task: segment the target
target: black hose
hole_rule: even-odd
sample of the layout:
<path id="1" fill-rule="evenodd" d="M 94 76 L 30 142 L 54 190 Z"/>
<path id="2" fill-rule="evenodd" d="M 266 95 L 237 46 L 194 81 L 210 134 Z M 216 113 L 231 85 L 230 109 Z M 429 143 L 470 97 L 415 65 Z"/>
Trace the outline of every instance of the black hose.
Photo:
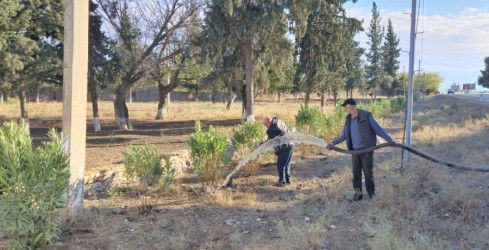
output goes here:
<path id="1" fill-rule="evenodd" d="M 383 143 L 372 147 L 360 150 L 347 150 L 339 148 L 334 146 L 330 146 L 329 148 L 338 152 L 346 154 L 361 154 L 369 152 L 385 147 L 389 146 L 398 147 L 413 153 L 421 157 L 434 162 L 453 168 L 457 169 L 484 172 L 489 172 L 489 168 L 478 167 L 466 166 L 456 164 L 443 161 L 423 153 L 405 145 L 396 143 Z"/>
<path id="2" fill-rule="evenodd" d="M 342 149 L 326 143 L 318 138 L 311 135 L 308 135 L 314 139 L 317 139 L 310 145 L 322 146 L 341 153 L 348 154 L 361 154 L 374 151 L 381 148 L 391 146 L 400 148 L 408 151 L 428 160 L 453 168 L 463 170 L 468 170 L 482 172 L 489 172 L 489 167 L 479 167 L 465 166 L 447 162 L 438 159 L 418 151 L 412 148 L 402 144 L 398 143 L 385 143 L 374 146 L 369 148 L 358 150 L 348 150 Z M 255 149 L 255 151 L 262 152 L 267 149 L 274 145 L 281 145 L 281 144 L 293 142 L 295 140 L 292 138 L 287 138 L 287 136 L 282 137 L 277 137 L 268 141 L 260 146 L 261 147 Z M 247 162 L 242 163 L 244 164 L 238 163 L 238 167 L 233 170 L 227 177 L 222 185 L 215 190 L 218 191 L 222 187 L 226 186 L 231 179 L 232 175 L 240 169 L 240 166 L 243 166 Z M 295 142 L 298 143 L 305 143 L 303 142 Z M 256 158 L 256 156 L 253 158 L 252 159 Z"/>

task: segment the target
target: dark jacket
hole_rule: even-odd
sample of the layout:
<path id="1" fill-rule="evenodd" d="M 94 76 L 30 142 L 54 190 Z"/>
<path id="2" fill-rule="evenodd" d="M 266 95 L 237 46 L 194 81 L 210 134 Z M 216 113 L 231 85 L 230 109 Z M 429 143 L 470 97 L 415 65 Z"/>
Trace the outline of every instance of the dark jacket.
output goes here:
<path id="1" fill-rule="evenodd" d="M 368 117 L 371 113 L 364 110 L 358 109 L 358 115 L 357 115 L 359 131 L 361 135 L 361 139 L 363 144 L 365 148 L 373 147 L 377 144 L 376 134 L 373 130 L 369 122 Z M 347 147 L 349 150 L 353 150 L 352 141 L 350 130 L 351 118 L 352 120 L 350 113 L 346 118 L 346 123 L 345 121 L 346 129 L 346 133 Z"/>
<path id="2" fill-rule="evenodd" d="M 278 136 L 282 136 L 289 132 L 289 131 L 285 123 L 280 119 L 276 117 L 273 117 L 271 121 L 270 127 L 268 128 L 266 132 L 268 137 L 268 140 L 272 139 Z M 278 155 L 284 148 L 288 146 L 287 144 L 282 144 L 284 145 L 279 145 L 274 147 L 275 154 Z"/>

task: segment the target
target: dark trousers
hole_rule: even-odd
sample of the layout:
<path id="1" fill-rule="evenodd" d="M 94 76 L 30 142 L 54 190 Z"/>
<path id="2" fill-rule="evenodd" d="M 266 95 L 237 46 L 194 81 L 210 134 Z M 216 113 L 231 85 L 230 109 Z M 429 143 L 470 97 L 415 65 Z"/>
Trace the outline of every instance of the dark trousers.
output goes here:
<path id="1" fill-rule="evenodd" d="M 362 194 L 362 171 L 365 179 L 365 186 L 368 193 L 370 197 L 375 195 L 375 188 L 373 172 L 373 151 L 367 153 L 356 155 L 352 155 L 352 167 L 353 177 L 352 182 L 354 190 L 358 194 Z"/>
<path id="2" fill-rule="evenodd" d="M 290 176 L 290 167 L 295 146 L 294 144 L 289 144 L 289 146 L 285 147 L 278 153 L 277 158 L 277 167 L 279 178 L 279 182 L 287 183 L 291 183 Z"/>

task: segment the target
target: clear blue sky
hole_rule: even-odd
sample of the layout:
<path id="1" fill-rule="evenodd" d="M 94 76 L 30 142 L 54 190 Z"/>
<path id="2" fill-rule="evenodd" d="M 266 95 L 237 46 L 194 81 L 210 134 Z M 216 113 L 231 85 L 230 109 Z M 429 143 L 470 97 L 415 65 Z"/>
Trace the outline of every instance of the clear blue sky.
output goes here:
<path id="1" fill-rule="evenodd" d="M 421 61 L 421 69 L 425 72 L 437 73 L 444 79 L 440 86 L 439 90 L 445 92 L 454 83 L 475 83 L 480 75 L 480 71 L 485 69 L 484 58 L 489 56 L 489 0 L 417 0 L 416 9 L 419 14 L 417 26 L 418 33 L 416 37 L 415 54 L 415 70 L 418 70 L 419 61 Z M 381 19 L 381 25 L 387 28 L 388 18 L 392 21 L 394 30 L 400 41 L 400 46 L 403 51 L 409 51 L 410 31 L 410 16 L 412 0 L 380 0 L 376 2 Z M 373 0 L 359 0 L 355 3 L 348 2 L 344 5 L 348 16 L 355 17 L 363 21 L 364 31 L 357 35 L 355 39 L 360 42 L 361 46 L 368 49 L 366 33 L 368 29 L 372 14 Z M 400 70 L 402 73 L 404 66 L 407 73 L 409 66 L 409 53 L 401 53 L 400 61 Z M 476 91 L 488 90 L 476 84 Z"/>

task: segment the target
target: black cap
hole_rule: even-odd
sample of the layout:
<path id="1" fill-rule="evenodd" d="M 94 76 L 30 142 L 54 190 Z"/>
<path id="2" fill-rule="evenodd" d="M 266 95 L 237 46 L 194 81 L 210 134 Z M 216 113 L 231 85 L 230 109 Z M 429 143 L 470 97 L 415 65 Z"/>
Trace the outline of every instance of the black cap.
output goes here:
<path id="1" fill-rule="evenodd" d="M 349 104 L 350 105 L 356 105 L 356 101 L 354 99 L 350 98 L 348 99 L 346 99 L 341 106 L 344 107 L 344 106 Z"/>

